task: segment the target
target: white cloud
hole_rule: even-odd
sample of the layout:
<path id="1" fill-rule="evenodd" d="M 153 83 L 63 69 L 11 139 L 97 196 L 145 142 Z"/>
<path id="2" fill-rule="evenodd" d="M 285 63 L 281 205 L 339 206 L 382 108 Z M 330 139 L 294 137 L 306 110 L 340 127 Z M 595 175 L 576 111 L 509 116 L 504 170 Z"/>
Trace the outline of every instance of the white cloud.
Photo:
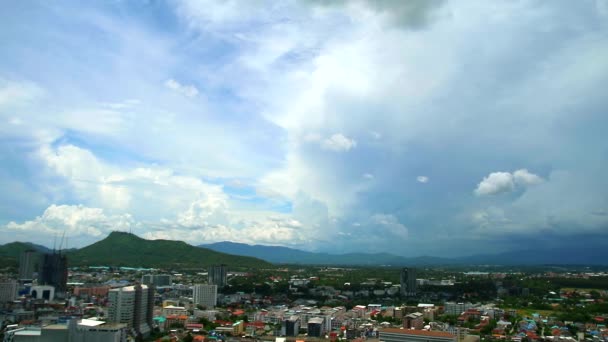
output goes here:
<path id="1" fill-rule="evenodd" d="M 43 96 L 45 93 L 37 84 L 30 82 L 12 82 L 0 78 L 0 110 L 4 107 L 23 105 Z"/>
<path id="2" fill-rule="evenodd" d="M 429 177 L 425 176 L 419 176 L 416 178 L 417 182 L 422 183 L 428 183 L 429 181 Z"/>
<path id="3" fill-rule="evenodd" d="M 195 86 L 191 85 L 184 85 L 180 83 L 173 79 L 169 79 L 165 82 L 165 86 L 168 88 L 178 92 L 185 96 L 189 97 L 193 97 L 197 96 L 199 92 L 197 88 Z"/>
<path id="4" fill-rule="evenodd" d="M 409 232 L 408 228 L 404 225 L 398 221 L 398 220 L 394 215 L 388 214 L 379 213 L 374 215 L 370 218 L 370 224 L 382 229 L 374 234 L 388 233 L 397 237 L 405 239 L 408 238 Z"/>
<path id="5" fill-rule="evenodd" d="M 492 195 L 513 191 L 517 187 L 515 186 L 525 187 L 541 183 L 543 179 L 537 175 L 531 173 L 525 169 L 521 169 L 512 173 L 506 172 L 495 172 L 491 173 L 480 182 L 475 190 L 475 194 L 479 196 Z"/>
<path id="6" fill-rule="evenodd" d="M 321 147 L 325 149 L 330 150 L 337 152 L 341 152 L 348 151 L 351 149 L 356 147 L 357 143 L 354 139 L 349 138 L 340 133 L 335 133 L 331 137 L 324 139 L 321 143 Z"/>
<path id="7" fill-rule="evenodd" d="M 493 172 L 483 179 L 478 185 L 475 191 L 475 195 L 492 195 L 512 191 L 514 187 L 513 175 L 508 172 Z"/>
<path id="8" fill-rule="evenodd" d="M 368 173 L 364 173 L 366 174 L 363 174 L 363 178 L 367 179 L 368 180 L 373 180 L 375 178 L 373 174 Z"/>
<path id="9" fill-rule="evenodd" d="M 534 185 L 539 184 L 543 182 L 543 179 L 537 175 L 531 173 L 526 169 L 522 169 L 515 171 L 513 174 L 513 179 L 515 183 L 526 186 L 529 185 Z"/>
<path id="10" fill-rule="evenodd" d="M 47 239 L 45 245 L 48 245 L 49 238 L 54 235 L 61 236 L 65 230 L 66 237 L 90 236 L 95 237 L 100 237 L 114 230 L 120 230 L 125 231 L 132 227 L 134 222 L 129 214 L 113 215 L 109 216 L 105 214 L 103 209 L 99 208 L 91 208 L 80 205 L 51 205 L 46 209 L 42 215 L 37 217 L 33 220 L 22 223 L 10 222 L 6 225 L 7 229 L 18 232 L 22 231 L 26 231 L 37 236 L 38 241 Z"/>

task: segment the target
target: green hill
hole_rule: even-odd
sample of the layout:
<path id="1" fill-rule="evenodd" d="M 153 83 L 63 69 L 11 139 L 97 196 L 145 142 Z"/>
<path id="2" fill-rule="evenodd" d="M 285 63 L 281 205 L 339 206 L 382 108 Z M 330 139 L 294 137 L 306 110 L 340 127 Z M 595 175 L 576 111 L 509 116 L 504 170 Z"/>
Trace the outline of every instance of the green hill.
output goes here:
<path id="1" fill-rule="evenodd" d="M 30 243 L 22 242 L 12 242 L 4 245 L 0 245 L 0 256 L 8 257 L 18 259 L 21 253 L 27 250 L 34 250 L 38 252 L 45 252 L 49 250 L 45 247 L 41 246 Z"/>
<path id="2" fill-rule="evenodd" d="M 31 243 L 21 242 L 12 242 L 0 246 L 0 268 L 17 268 L 19 260 L 21 253 L 27 250 L 35 250 L 36 252 L 43 253 L 49 250 L 45 247 Z"/>
<path id="3" fill-rule="evenodd" d="M 232 255 L 193 246 L 181 241 L 161 240 L 147 240 L 126 232 L 112 232 L 107 238 L 68 254 L 68 262 L 70 266 L 90 266 L 94 265 L 115 266 L 144 267 L 156 268 L 171 267 L 181 268 L 204 267 L 220 264 L 225 264 L 232 268 L 238 267 L 249 268 L 270 267 L 268 262 L 255 258 Z"/>

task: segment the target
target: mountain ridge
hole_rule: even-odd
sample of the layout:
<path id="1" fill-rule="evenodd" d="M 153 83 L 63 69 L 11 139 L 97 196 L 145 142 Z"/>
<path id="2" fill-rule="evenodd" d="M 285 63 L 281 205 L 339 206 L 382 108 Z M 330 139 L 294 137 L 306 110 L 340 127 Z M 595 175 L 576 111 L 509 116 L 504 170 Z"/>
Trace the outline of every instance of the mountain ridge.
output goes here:
<path id="1" fill-rule="evenodd" d="M 515 250 L 494 254 L 481 254 L 462 257 L 450 258 L 431 256 L 406 257 L 385 253 L 357 253 L 335 254 L 310 252 L 282 246 L 252 245 L 227 241 L 204 244 L 198 246 L 222 252 L 257 257 L 272 263 L 281 264 L 343 265 L 360 265 L 413 266 L 436 265 L 534 265 L 557 264 L 594 265 L 608 265 L 608 251 L 602 247 L 575 246 L 571 247 L 570 253 L 564 253 L 564 248 L 540 248 Z"/>
<path id="2" fill-rule="evenodd" d="M 246 268 L 271 267 L 269 263 L 260 259 L 244 256 L 232 255 L 190 245 L 183 241 L 165 240 L 147 240 L 130 233 L 114 231 L 103 239 L 79 249 L 62 250 L 61 252 L 67 255 L 69 266 L 91 266 L 95 265 L 114 266 L 147 267 L 152 268 L 175 267 L 206 267 L 218 264 L 225 264 L 232 268 L 242 267 Z M 0 246 L 0 266 L 11 267 L 17 266 L 20 254 L 27 249 L 33 249 L 40 253 L 52 251 L 46 247 L 26 242 L 15 241 Z"/>
<path id="3" fill-rule="evenodd" d="M 262 260 L 250 257 L 234 255 L 193 246 L 182 241 L 168 240 L 147 240 L 130 233 L 114 231 L 105 238 L 90 245 L 67 254 L 70 266 L 96 265 L 117 266 L 155 267 L 206 267 L 217 264 L 225 264 L 231 267 L 250 267 L 254 268 L 270 266 L 270 264 Z"/>

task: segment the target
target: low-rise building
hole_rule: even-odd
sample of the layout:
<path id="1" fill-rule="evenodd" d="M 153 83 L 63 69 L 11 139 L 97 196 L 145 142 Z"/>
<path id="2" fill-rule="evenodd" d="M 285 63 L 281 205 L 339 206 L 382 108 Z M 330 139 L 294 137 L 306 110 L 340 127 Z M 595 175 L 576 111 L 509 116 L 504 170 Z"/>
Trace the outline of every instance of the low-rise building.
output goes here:
<path id="1" fill-rule="evenodd" d="M 414 330 L 391 328 L 387 328 L 379 330 L 379 339 L 384 342 L 456 342 L 456 336 L 450 333 L 441 331 Z"/>

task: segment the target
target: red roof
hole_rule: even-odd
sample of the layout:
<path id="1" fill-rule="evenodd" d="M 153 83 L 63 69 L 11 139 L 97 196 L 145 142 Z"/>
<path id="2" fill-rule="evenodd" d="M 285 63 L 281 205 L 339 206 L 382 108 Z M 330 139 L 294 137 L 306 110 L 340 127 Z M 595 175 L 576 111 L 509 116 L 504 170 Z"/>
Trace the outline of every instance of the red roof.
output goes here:
<path id="1" fill-rule="evenodd" d="M 407 335 L 425 336 L 440 337 L 454 337 L 456 336 L 448 332 L 438 331 L 415 330 L 402 329 L 396 328 L 387 328 L 379 330 L 380 334 L 385 333 L 397 333 Z"/>

